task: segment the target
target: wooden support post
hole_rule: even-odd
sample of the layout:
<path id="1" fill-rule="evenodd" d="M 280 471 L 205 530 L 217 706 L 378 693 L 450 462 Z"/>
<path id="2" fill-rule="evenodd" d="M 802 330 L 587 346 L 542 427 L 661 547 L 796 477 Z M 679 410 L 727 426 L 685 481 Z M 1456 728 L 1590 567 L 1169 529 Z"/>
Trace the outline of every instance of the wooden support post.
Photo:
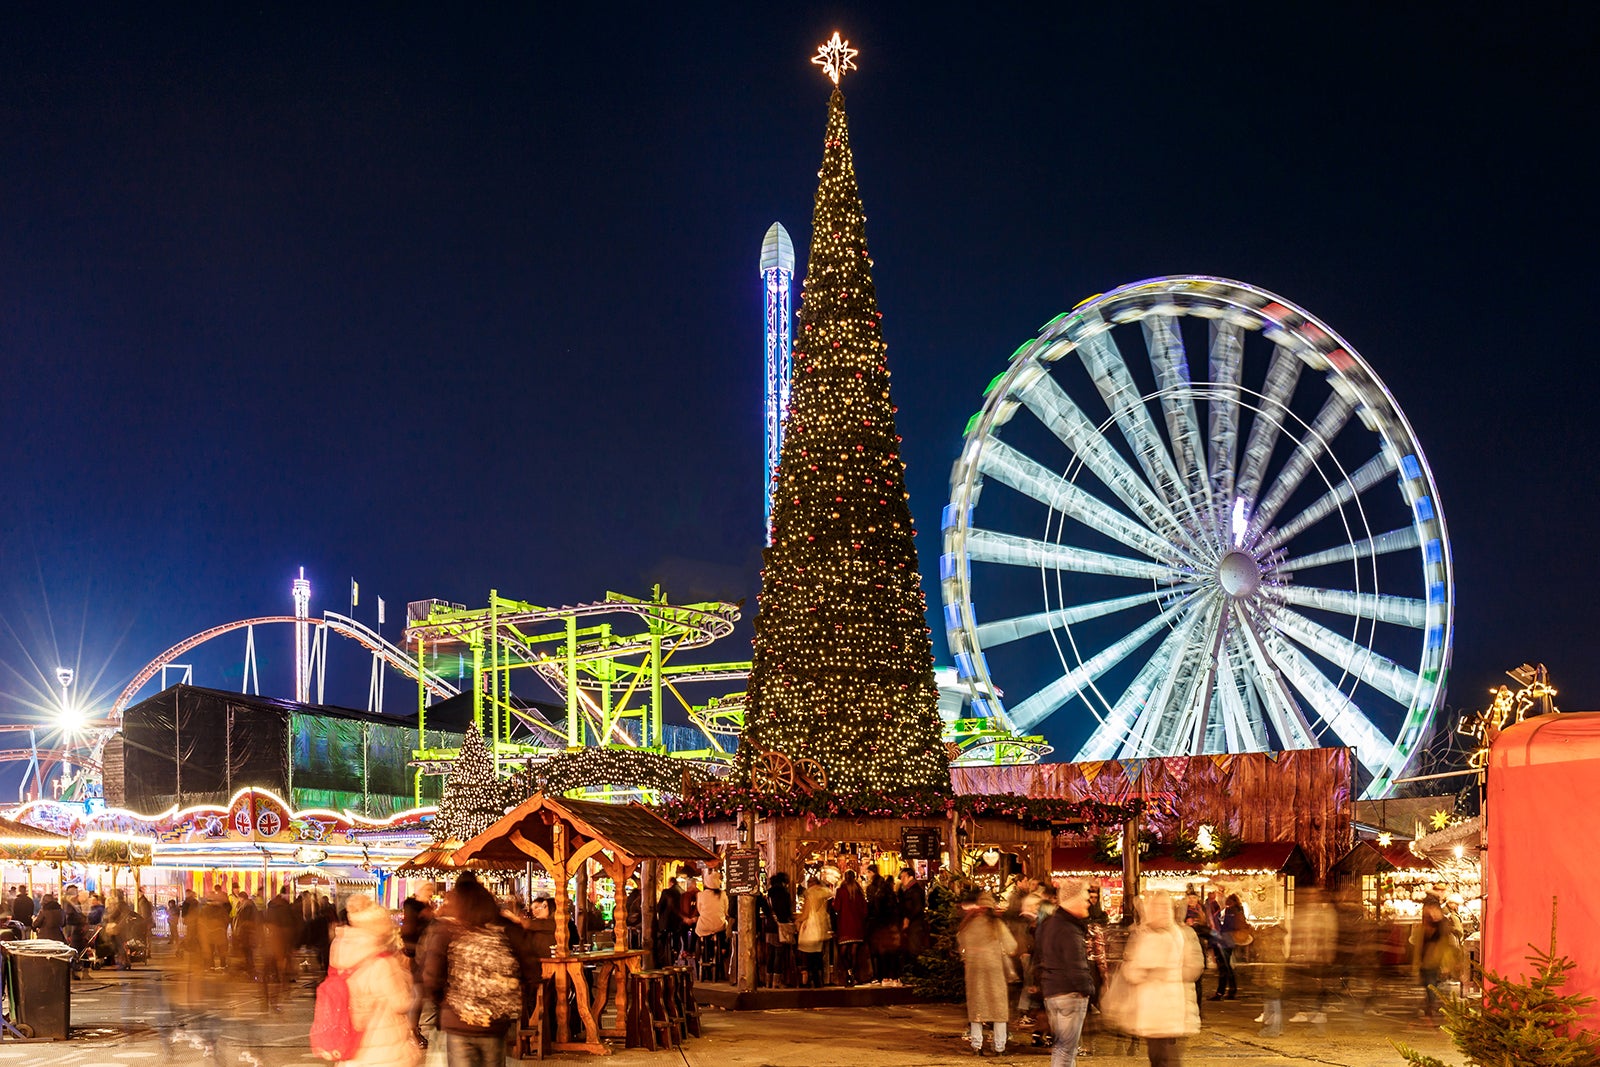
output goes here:
<path id="1" fill-rule="evenodd" d="M 740 992 L 753 992 L 756 988 L 756 947 L 760 932 L 756 928 L 756 906 L 754 893 L 740 893 L 737 898 L 738 916 L 738 970 L 737 987 Z M 753 848 L 755 844 L 755 814 L 753 810 L 747 809 L 741 812 L 739 840 L 742 848 Z"/>
<path id="2" fill-rule="evenodd" d="M 1136 816 L 1124 822 L 1122 838 L 1123 875 L 1123 916 L 1133 914 L 1134 901 L 1138 897 L 1140 881 L 1139 828 L 1140 819 Z"/>
<path id="3" fill-rule="evenodd" d="M 569 878 L 567 828 L 560 820 L 552 824 L 552 858 L 555 862 L 549 874 L 554 878 L 556 938 L 557 956 L 564 957 L 570 950 L 568 931 L 570 908 L 567 883 Z"/>
<path id="4" fill-rule="evenodd" d="M 643 861 L 640 867 L 641 921 L 641 948 L 647 955 L 650 967 L 655 967 L 654 947 L 657 868 L 657 861 L 648 859 Z"/>
<path id="5" fill-rule="evenodd" d="M 626 883 L 633 870 L 633 866 L 619 859 L 615 864 L 611 872 L 614 883 L 614 899 L 613 926 L 616 948 L 620 950 L 628 948 L 628 931 L 626 910 L 627 888 Z M 641 907 L 643 902 L 641 890 Z"/>
<path id="6" fill-rule="evenodd" d="M 588 869 L 590 863 L 586 860 L 577 865 L 575 873 L 576 909 L 576 922 L 579 935 L 580 945 L 587 946 L 595 931 L 588 929 L 590 894 L 589 876 Z"/>

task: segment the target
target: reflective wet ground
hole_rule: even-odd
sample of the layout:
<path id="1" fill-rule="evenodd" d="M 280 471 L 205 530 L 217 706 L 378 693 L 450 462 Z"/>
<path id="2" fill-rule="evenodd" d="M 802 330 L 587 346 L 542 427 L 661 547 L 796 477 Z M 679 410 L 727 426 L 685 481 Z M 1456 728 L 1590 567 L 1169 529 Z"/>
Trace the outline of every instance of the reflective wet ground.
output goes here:
<path id="1" fill-rule="evenodd" d="M 306 1043 L 314 996 L 307 980 L 270 1003 L 257 983 L 218 975 L 196 992 L 154 966 L 129 972 L 95 972 L 90 979 L 73 983 L 73 1039 L 66 1042 L 0 1042 L 0 1066 L 125 1067 L 210 1064 L 280 1067 L 319 1064 Z M 689 1040 L 682 1049 L 655 1053 L 620 1049 L 605 1061 L 618 1067 L 649 1064 L 688 1064 L 709 1067 L 859 1067 L 863 1064 L 920 1067 L 970 1059 L 963 1008 L 949 1005 L 909 1005 L 879 1008 L 704 1013 L 705 1037 Z M 1281 1036 L 1260 1036 L 1262 1001 L 1250 998 L 1250 969 L 1240 968 L 1241 1000 L 1206 1004 L 1205 1030 L 1190 1041 L 1183 1061 L 1188 1067 L 1311 1064 L 1357 1067 L 1402 1063 L 1390 1042 L 1395 1039 L 1455 1061 L 1447 1037 L 1420 1024 L 1421 996 L 1408 983 L 1396 982 L 1365 1002 L 1331 1000 L 1320 1020 L 1311 1006 L 1285 1001 Z M 1090 1034 L 1080 1064 L 1131 1067 L 1147 1062 L 1143 1052 L 1113 1034 Z M 1030 1034 L 1014 1027 L 1007 1050 L 992 1062 L 1046 1065 L 1049 1048 L 1032 1045 Z M 425 1067 L 445 1067 L 441 1046 L 433 1048 Z M 578 1063 L 590 1057 L 564 1053 L 555 1060 Z"/>

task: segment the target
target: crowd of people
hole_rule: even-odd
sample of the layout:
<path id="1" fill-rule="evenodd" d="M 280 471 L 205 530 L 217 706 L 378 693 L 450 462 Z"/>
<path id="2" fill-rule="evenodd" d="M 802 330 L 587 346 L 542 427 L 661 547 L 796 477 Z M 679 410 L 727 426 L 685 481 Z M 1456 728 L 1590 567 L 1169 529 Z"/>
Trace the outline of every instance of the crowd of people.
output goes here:
<path id="1" fill-rule="evenodd" d="M 1355 922 L 1316 888 L 1300 888 L 1292 921 L 1257 930 L 1239 896 L 1216 887 L 1175 897 L 1154 889 L 1127 903 L 1116 922 L 1101 904 L 1100 887 L 1080 879 L 1016 879 L 1002 899 L 941 869 L 926 883 L 909 867 L 890 878 L 871 866 L 843 872 L 834 885 L 812 875 L 798 891 L 780 871 L 755 895 L 757 979 L 767 985 L 896 984 L 930 945 L 932 911 L 956 907 L 955 941 L 964 974 L 970 1046 L 974 1054 L 1005 1052 L 1015 1025 L 1051 1049 L 1052 1067 L 1073 1067 L 1085 1035 L 1100 1031 L 1141 1039 L 1153 1067 L 1179 1067 L 1182 1037 L 1199 1032 L 1204 1003 L 1241 997 L 1237 956 L 1249 948 L 1249 997 L 1260 999 L 1263 1036 L 1282 1033 L 1285 1000 L 1300 1009 L 1287 1021 L 1321 1026 L 1343 1004 L 1367 1005 L 1385 995 L 1378 978 L 1352 982 L 1376 952 L 1362 937 L 1374 924 Z M 357 1067 L 415 1067 L 431 1041 L 443 1039 L 450 1067 L 500 1065 L 507 1030 L 528 1011 L 540 979 L 540 962 L 558 944 L 554 901 L 548 891 L 502 902 L 468 873 L 447 894 L 424 882 L 395 916 L 363 893 L 348 897 L 342 909 L 322 893 L 253 893 L 218 885 L 155 905 L 144 891 L 97 893 L 69 884 L 59 895 L 15 887 L 0 896 L 0 927 L 8 936 L 49 938 L 73 946 L 79 960 L 130 968 L 142 956 L 155 928 L 164 929 L 195 991 L 224 971 L 280 989 L 304 969 L 314 982 L 327 975 L 345 988 L 361 1043 Z M 695 963 L 702 977 L 726 978 L 738 910 L 714 869 L 699 877 L 689 868 L 669 879 L 655 902 L 655 963 Z M 1437 888 L 1426 897 L 1408 943 L 1411 968 L 1423 990 L 1424 1019 L 1435 1020 L 1440 985 L 1460 977 L 1465 963 L 1463 919 Z M 593 900 L 580 900 L 568 923 L 568 944 L 614 929 Z M 626 887 L 624 924 L 640 948 L 644 902 L 635 879 Z"/>
<path id="2" fill-rule="evenodd" d="M 1133 900 L 1116 923 L 1101 905 L 1099 887 L 1072 877 L 1045 883 L 1023 877 L 1014 883 L 1002 904 L 990 893 L 956 878 L 948 883 L 961 908 L 957 938 L 963 963 L 972 1053 L 1004 1052 L 1014 1022 L 1033 1033 L 1035 1043 L 1052 1045 L 1052 1067 L 1073 1067 L 1086 1033 L 1096 1030 L 1143 1041 L 1152 1067 L 1178 1067 L 1183 1037 L 1199 1032 L 1204 1002 L 1240 999 L 1238 955 L 1251 945 L 1253 997 L 1260 997 L 1262 1036 L 1282 1034 L 1286 999 L 1299 1008 L 1287 1021 L 1324 1028 L 1330 1010 L 1373 1010 L 1394 992 L 1395 966 L 1384 967 L 1377 925 L 1343 914 L 1318 888 L 1301 888 L 1292 920 L 1258 931 L 1238 895 L 1213 886 L 1205 895 L 1195 888 L 1180 897 L 1154 889 Z M 1422 986 L 1424 1024 L 1435 1023 L 1440 984 L 1459 978 L 1465 963 L 1462 922 L 1437 890 L 1428 894 L 1410 937 L 1410 969 Z M 1215 991 L 1205 992 L 1205 971 L 1215 972 Z"/>
<path id="3" fill-rule="evenodd" d="M 766 985 L 817 987 L 825 985 L 900 984 L 906 964 L 927 948 L 927 891 L 913 869 L 905 868 L 894 878 L 883 876 L 874 864 L 860 872 L 845 870 L 834 887 L 812 874 L 798 893 L 786 873 L 776 872 L 754 897 L 757 932 L 755 956 L 759 979 Z M 737 909 L 724 894 L 719 876 L 713 870 L 701 881 L 685 870 L 669 881 L 656 899 L 654 953 L 657 963 L 699 961 L 704 977 L 719 981 L 728 977 L 730 936 L 737 926 Z M 630 909 L 629 925 L 638 927 Z"/>

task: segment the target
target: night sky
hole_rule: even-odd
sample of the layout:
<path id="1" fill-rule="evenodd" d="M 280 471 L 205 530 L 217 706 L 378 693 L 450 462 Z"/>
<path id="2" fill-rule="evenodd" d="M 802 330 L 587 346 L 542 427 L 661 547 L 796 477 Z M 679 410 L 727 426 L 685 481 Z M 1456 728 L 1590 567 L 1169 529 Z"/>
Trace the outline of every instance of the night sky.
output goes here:
<path id="1" fill-rule="evenodd" d="M 1153 274 L 1202 273 L 1242 279 L 1282 294 L 1335 327 L 1383 377 L 1420 436 L 1437 479 L 1455 553 L 1458 608 L 1451 704 L 1471 708 L 1519 662 L 1546 661 L 1568 711 L 1600 706 L 1600 663 L 1592 654 L 1594 475 L 1600 432 L 1590 396 L 1596 271 L 1596 13 L 1585 4 L 1491 21 L 1472 8 L 1239 6 L 1077 5 L 1052 18 L 877 4 L 851 8 L 735 5 L 716 13 L 514 6 L 463 12 L 414 7 L 12 8 L 0 33 L 0 411 L 6 448 L 0 516 L 0 721 L 33 721 L 57 662 L 73 663 L 103 706 L 141 665 L 188 634 L 238 618 L 290 612 L 289 579 L 304 565 L 320 609 L 346 610 L 353 575 L 368 623 L 383 595 L 395 637 L 406 601 L 434 597 L 481 605 L 489 591 L 550 605 L 665 587 L 675 599 L 743 598 L 752 613 L 759 584 L 762 488 L 760 238 L 774 219 L 793 233 L 803 272 L 829 86 L 807 58 L 835 27 L 862 51 L 845 88 L 936 645 L 946 661 L 936 579 L 940 513 L 965 422 L 1015 346 L 1084 297 Z M 368 666 L 357 648 L 333 649 L 329 700 L 364 705 Z M 242 636 L 193 656 L 199 684 L 238 688 Z M 287 634 L 259 635 L 263 689 L 290 696 Z M 1072 750 L 1089 725 L 1063 713 L 1046 732 Z M 714 658 L 747 658 L 748 620 Z"/>

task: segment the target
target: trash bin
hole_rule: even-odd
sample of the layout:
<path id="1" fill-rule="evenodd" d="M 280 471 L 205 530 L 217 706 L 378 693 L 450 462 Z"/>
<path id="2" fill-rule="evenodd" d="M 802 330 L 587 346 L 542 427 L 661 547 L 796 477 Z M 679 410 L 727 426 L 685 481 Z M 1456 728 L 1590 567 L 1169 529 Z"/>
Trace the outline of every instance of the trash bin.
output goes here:
<path id="1" fill-rule="evenodd" d="M 61 942 L 45 939 L 0 942 L 0 949 L 4 954 L 4 976 L 12 1024 L 29 1036 L 44 1038 L 67 1039 L 70 1028 L 70 980 L 73 949 Z"/>

